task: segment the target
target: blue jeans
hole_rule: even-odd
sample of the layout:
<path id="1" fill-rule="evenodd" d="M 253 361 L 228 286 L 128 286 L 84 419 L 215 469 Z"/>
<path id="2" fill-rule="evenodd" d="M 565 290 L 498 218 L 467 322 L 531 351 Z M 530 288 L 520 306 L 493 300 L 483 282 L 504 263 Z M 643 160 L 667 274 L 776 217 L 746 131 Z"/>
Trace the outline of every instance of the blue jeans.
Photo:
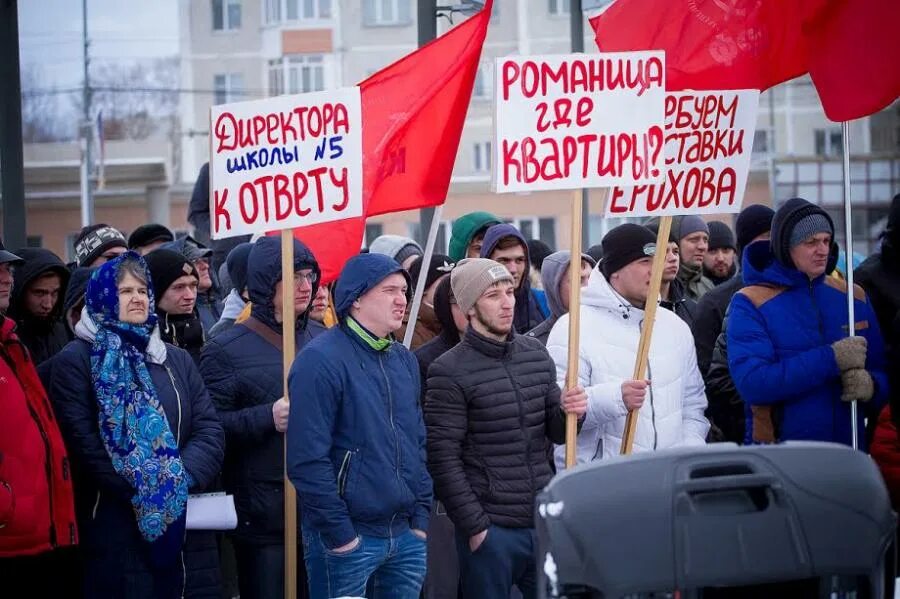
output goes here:
<path id="1" fill-rule="evenodd" d="M 303 530 L 303 545 L 311 599 L 329 599 L 339 597 L 367 597 L 371 599 L 418 599 L 425 576 L 426 566 L 426 542 L 408 530 L 397 538 L 383 538 L 364 535 L 359 536 L 360 541 L 357 547 L 345 553 L 339 554 L 325 548 L 318 533 Z"/>
<path id="2" fill-rule="evenodd" d="M 457 530 L 456 541 L 460 567 L 462 594 L 465 599 L 509 599 L 514 585 L 518 589 L 524 599 L 532 599 L 536 598 L 535 539 L 534 529 L 524 529 L 508 528 L 491 525 L 482 544 L 474 553 L 469 549 L 468 538 Z"/>

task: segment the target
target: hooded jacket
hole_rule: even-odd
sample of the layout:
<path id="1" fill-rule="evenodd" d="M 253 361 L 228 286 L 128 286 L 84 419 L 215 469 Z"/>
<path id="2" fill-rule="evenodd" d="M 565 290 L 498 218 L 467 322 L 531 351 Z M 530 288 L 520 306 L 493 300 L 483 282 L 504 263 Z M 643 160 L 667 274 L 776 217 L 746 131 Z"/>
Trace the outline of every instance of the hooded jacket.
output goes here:
<path id="1" fill-rule="evenodd" d="M 303 409 L 291 409 L 287 435 L 288 475 L 295 486 L 302 504 L 303 534 L 319 534 L 326 548 L 332 549 L 352 541 L 359 533 L 382 538 L 395 537 L 410 529 L 428 530 L 433 487 L 425 463 L 425 430 L 419 403 L 420 386 L 418 366 L 411 352 L 400 343 L 382 340 L 372 343 L 363 337 L 375 337 L 356 324 L 352 329 L 348 317 L 353 302 L 392 273 L 406 274 L 397 262 L 381 254 L 365 254 L 353 258 L 346 264 L 334 289 L 335 307 L 340 323 L 313 340 L 298 355 L 289 374 L 290 401 Z"/>
<path id="2" fill-rule="evenodd" d="M 284 395 L 282 339 L 282 326 L 275 320 L 273 300 L 275 288 L 282 275 L 280 239 L 276 237 L 263 237 L 255 244 L 248 261 L 248 289 L 253 306 L 250 318 L 209 340 L 202 351 L 200 371 L 225 429 L 227 448 L 223 477 L 226 490 L 234 494 L 239 523 L 234 535 L 244 542 L 266 544 L 283 543 L 283 499 L 284 437 L 276 430 L 273 415 L 273 403 Z M 298 352 L 324 329 L 318 322 L 308 322 L 309 307 L 297 319 L 295 341 Z M 295 239 L 294 244 L 294 270 L 309 268 L 318 273 L 319 269 L 311 250 Z M 318 287 L 315 283 L 311 291 L 310 303 Z"/>
<path id="3" fill-rule="evenodd" d="M 900 309 L 900 193 L 894 197 L 886 228 L 883 234 L 880 250 L 867 258 L 854 272 L 856 282 L 865 289 L 877 317 L 881 330 L 885 332 L 890 331 L 894 319 Z"/>
<path id="4" fill-rule="evenodd" d="M 428 370 L 432 362 L 459 343 L 460 337 L 452 313 L 452 307 L 450 303 L 451 288 L 450 283 L 450 277 L 446 277 L 439 282 L 434 295 L 434 314 L 441 326 L 441 333 L 414 351 L 415 356 L 419 364 L 420 374 L 422 383 L 421 396 L 423 403 L 427 387 Z"/>
<path id="5" fill-rule="evenodd" d="M 72 482 L 68 457 L 51 404 L 35 370 L 35 365 L 14 331 L 16 323 L 0 314 L 0 413 L 4 414 L 0 420 L 0 558 L 34 555 L 60 547 L 74 545 L 77 540 Z"/>
<path id="6" fill-rule="evenodd" d="M 627 413 L 622 397 L 621 384 L 632 378 L 644 315 L 644 311 L 633 306 L 616 293 L 599 270 L 595 269 L 582 293 L 580 318 L 579 383 L 588 393 L 588 409 L 583 426 L 577 438 L 577 462 L 582 463 L 619 454 Z M 707 403 L 689 328 L 679 317 L 667 310 L 657 310 L 649 355 L 647 377 L 651 382 L 645 403 L 639 411 L 633 452 L 639 452 L 705 444 L 709 424 L 704 415 Z M 569 314 L 558 319 L 549 337 L 547 348 L 556 365 L 557 382 L 563 388 L 567 369 Z M 564 465 L 565 447 L 560 445 L 556 451 L 557 465 Z"/>
<path id="7" fill-rule="evenodd" d="M 554 324 L 567 310 L 563 305 L 563 301 L 560 295 L 560 285 L 563 275 L 567 273 L 567 269 L 570 264 L 571 251 L 563 250 L 550 255 L 542 262 L 541 278 L 550 314 L 547 318 L 536 327 L 530 330 L 526 335 L 537 339 L 546 346 L 547 340 Z M 583 254 L 582 259 L 590 258 Z"/>
<path id="8" fill-rule="evenodd" d="M 16 333 L 19 339 L 28 349 L 32 356 L 33 361 L 37 365 L 52 357 L 66 345 L 70 339 L 66 326 L 62 319 L 65 296 L 70 274 L 64 263 L 54 254 L 48 250 L 39 248 L 24 248 L 15 251 L 26 263 L 16 268 L 10 306 L 6 315 L 17 323 Z M 49 273 L 58 274 L 61 283 L 58 298 L 48 318 L 40 318 L 30 313 L 25 306 L 25 291 L 29 284 L 41 276 Z"/>
<path id="9" fill-rule="evenodd" d="M 515 291 L 514 328 L 519 334 L 524 334 L 538 326 L 545 319 L 531 290 L 530 276 L 530 266 L 527 243 L 521 233 L 514 226 L 506 224 L 492 226 L 485 235 L 481 252 L 481 258 L 489 258 L 500 240 L 505 237 L 511 236 L 516 237 L 520 241 L 525 253 L 525 263 L 520 286 Z"/>
<path id="10" fill-rule="evenodd" d="M 453 262 L 457 262 L 466 257 L 468 246 L 477 232 L 481 229 L 492 225 L 499 224 L 502 222 L 499 218 L 492 214 L 485 212 L 471 212 L 455 220 L 452 225 L 451 238 L 449 244 L 448 254 Z"/>
<path id="11" fill-rule="evenodd" d="M 746 441 L 767 442 L 793 440 L 814 440 L 851 444 L 850 404 L 841 400 L 842 387 L 839 370 L 831 344 L 847 336 L 847 300 L 845 283 L 823 274 L 812 281 L 803 273 L 776 260 L 768 242 L 760 241 L 745 248 L 742 266 L 745 287 L 733 297 L 729 308 L 726 327 L 728 362 L 737 391 L 748 407 Z M 876 396 L 864 406 L 873 411 L 887 400 L 884 348 L 875 314 L 862 288 L 854 287 L 856 332 L 868 340 L 866 368 L 875 380 Z M 777 222 L 773 222 L 772 245 L 780 244 Z M 859 418 L 859 439 L 863 440 L 863 418 Z M 834 250 L 826 272 L 833 268 L 836 255 Z"/>

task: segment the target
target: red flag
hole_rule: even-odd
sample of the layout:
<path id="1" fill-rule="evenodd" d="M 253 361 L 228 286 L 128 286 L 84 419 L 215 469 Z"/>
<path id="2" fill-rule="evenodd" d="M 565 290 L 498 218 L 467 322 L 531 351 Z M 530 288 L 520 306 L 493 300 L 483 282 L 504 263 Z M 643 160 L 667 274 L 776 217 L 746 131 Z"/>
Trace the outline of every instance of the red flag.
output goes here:
<path id="1" fill-rule="evenodd" d="M 363 127 L 363 199 L 365 217 L 439 205 L 445 201 L 491 13 L 493 0 L 488 0 L 481 11 L 425 46 L 374 74 L 360 84 Z M 294 235 L 310 247 L 321 267 L 325 282 L 335 280 L 345 262 L 358 252 L 363 237 L 365 219 L 362 217 L 296 229 Z"/>
<path id="2" fill-rule="evenodd" d="M 900 47 L 895 29 L 900 21 L 900 2 L 896 0 L 701 0 L 662 2 L 655 0 L 618 0 L 591 21 L 600 51 L 619 51 L 661 49 L 666 51 L 668 90 L 766 88 L 809 72 L 818 91 L 827 117 L 836 121 L 860 118 L 886 107 L 900 94 Z"/>

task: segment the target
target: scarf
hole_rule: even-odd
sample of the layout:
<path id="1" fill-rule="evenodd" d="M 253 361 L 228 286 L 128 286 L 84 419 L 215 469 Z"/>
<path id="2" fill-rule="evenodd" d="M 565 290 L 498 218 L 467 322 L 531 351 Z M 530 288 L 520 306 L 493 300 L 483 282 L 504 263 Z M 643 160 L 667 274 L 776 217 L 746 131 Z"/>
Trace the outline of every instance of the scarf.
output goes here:
<path id="1" fill-rule="evenodd" d="M 85 311 L 91 321 L 80 328 L 82 333 L 92 329 L 91 370 L 97 399 L 100 436 L 114 468 L 136 490 L 131 500 L 140 534 L 147 541 L 153 543 L 165 537 L 167 546 L 174 542 L 179 549 L 183 539 L 189 476 L 182 463 L 175 438 L 172 433 L 146 366 L 153 333 L 157 323 L 152 287 L 148 284 L 149 316 L 145 323 L 133 324 L 120 321 L 117 280 L 119 269 L 125 260 L 137 261 L 143 270 L 146 281 L 150 281 L 149 270 L 141 257 L 133 252 L 128 252 L 95 270 L 87 286 Z"/>
<path id="2" fill-rule="evenodd" d="M 384 351 L 390 348 L 392 341 L 386 338 L 378 338 L 367 330 L 361 325 L 351 316 L 347 316 L 345 321 L 349 329 L 355 333 L 359 337 L 370 347 L 376 351 Z"/>

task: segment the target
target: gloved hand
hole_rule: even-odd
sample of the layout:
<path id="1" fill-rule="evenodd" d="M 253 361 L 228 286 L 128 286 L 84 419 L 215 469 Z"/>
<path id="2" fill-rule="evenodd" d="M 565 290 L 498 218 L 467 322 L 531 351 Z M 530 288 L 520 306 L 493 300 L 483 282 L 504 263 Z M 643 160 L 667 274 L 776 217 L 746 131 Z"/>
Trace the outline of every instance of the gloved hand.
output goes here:
<path id="1" fill-rule="evenodd" d="M 867 340 L 865 337 L 856 336 L 844 338 L 835 342 L 831 346 L 834 352 L 837 365 L 842 372 L 852 369 L 860 369 L 865 367 L 867 348 Z"/>
<path id="2" fill-rule="evenodd" d="M 874 395 L 874 382 L 870 374 L 864 368 L 855 368 L 843 372 L 841 377 L 843 392 L 841 398 L 844 402 L 861 401 L 869 401 Z"/>

